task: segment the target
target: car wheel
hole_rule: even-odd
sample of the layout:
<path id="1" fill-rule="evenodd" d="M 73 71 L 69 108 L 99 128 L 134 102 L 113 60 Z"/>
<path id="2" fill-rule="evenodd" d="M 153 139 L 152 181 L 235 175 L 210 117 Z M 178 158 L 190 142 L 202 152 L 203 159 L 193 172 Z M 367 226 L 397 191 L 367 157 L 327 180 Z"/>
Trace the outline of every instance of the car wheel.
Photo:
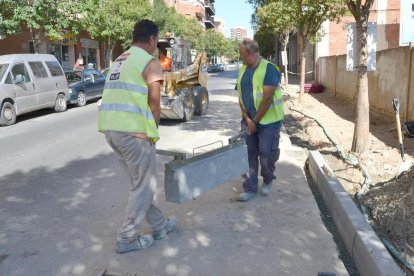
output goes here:
<path id="1" fill-rule="evenodd" d="M 54 110 L 57 112 L 61 112 L 66 111 L 67 107 L 67 100 L 65 95 L 63 94 L 59 94 L 56 99 Z"/>
<path id="2" fill-rule="evenodd" d="M 209 97 L 208 92 L 206 88 L 202 86 L 198 86 L 194 88 L 194 100 L 195 110 L 194 115 L 198 116 L 202 116 L 207 114 L 209 103 Z"/>
<path id="3" fill-rule="evenodd" d="M 79 92 L 78 95 L 78 101 L 77 106 L 81 107 L 86 105 L 87 100 L 86 97 L 85 93 L 83 92 Z"/>
<path id="4" fill-rule="evenodd" d="M 13 105 L 12 104 L 8 102 L 4 102 L 1 109 L 0 124 L 3 125 L 9 126 L 14 124 L 16 121 L 16 112 Z"/>

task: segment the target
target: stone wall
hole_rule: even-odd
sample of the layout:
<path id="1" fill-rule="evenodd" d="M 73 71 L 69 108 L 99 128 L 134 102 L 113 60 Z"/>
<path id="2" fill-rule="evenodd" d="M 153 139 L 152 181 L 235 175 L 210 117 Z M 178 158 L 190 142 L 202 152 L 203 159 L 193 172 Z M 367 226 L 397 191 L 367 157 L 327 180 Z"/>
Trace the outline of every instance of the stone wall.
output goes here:
<path id="1" fill-rule="evenodd" d="M 408 47 L 400 47 L 376 52 L 376 62 L 377 66 L 375 71 L 368 72 L 369 92 L 370 109 L 375 112 L 382 114 L 388 117 L 394 117 L 394 113 L 392 105 L 392 99 L 397 97 L 400 101 L 400 115 L 403 120 L 414 120 L 414 49 L 412 50 Z M 337 55 L 339 56 L 322 57 L 317 60 L 317 69 L 316 80 L 325 86 L 327 91 L 340 97 L 352 100 L 355 96 L 357 89 L 357 71 L 346 71 L 346 55 Z"/>

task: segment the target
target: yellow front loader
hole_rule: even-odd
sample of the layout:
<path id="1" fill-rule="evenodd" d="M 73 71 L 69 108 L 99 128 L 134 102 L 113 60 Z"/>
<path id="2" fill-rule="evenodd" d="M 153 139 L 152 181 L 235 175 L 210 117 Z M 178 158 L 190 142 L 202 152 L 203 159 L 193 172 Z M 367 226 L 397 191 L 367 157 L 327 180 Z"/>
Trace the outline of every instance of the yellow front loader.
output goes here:
<path id="1" fill-rule="evenodd" d="M 168 55 L 172 60 L 172 65 L 170 70 L 164 72 L 164 81 L 161 93 L 161 118 L 166 119 L 179 119 L 185 121 L 190 121 L 194 115 L 199 116 L 207 114 L 209 102 L 209 96 L 207 88 L 207 59 L 205 53 L 193 51 L 187 41 L 181 38 L 169 37 L 159 38 L 158 46 L 167 49 Z"/>

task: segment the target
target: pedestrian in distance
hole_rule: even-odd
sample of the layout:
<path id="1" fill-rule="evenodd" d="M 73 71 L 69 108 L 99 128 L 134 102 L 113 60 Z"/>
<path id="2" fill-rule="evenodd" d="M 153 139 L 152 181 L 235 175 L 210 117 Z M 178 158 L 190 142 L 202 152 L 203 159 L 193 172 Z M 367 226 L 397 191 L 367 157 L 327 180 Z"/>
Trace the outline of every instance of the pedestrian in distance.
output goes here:
<path id="1" fill-rule="evenodd" d="M 241 126 L 242 131 L 247 129 L 246 145 L 247 143 L 249 169 L 248 173 L 242 176 L 243 180 L 243 188 L 244 192 L 239 195 L 237 199 L 244 202 L 256 197 L 258 190 L 258 179 L 259 161 L 261 169 L 261 175 L 263 179 L 263 184 L 261 188 L 261 194 L 265 196 L 269 195 L 273 183 L 276 178 L 275 171 L 275 164 L 278 159 L 280 154 L 279 145 L 280 131 L 284 116 L 282 93 L 279 86 L 280 80 L 280 74 L 277 66 L 260 57 L 257 42 L 251 39 L 245 38 L 239 44 L 239 53 L 244 65 L 239 70 L 237 85 L 240 106 L 242 115 Z"/>
<path id="2" fill-rule="evenodd" d="M 117 233 L 116 250 L 120 253 L 143 249 L 151 245 L 154 239 L 158 240 L 164 238 L 166 234 L 175 228 L 177 221 L 176 217 L 172 216 L 166 219 L 159 206 L 155 192 L 157 184 L 156 175 L 156 155 L 155 144 L 159 137 L 158 127 L 160 119 L 160 90 L 163 80 L 162 68 L 158 60 L 152 55 L 157 48 L 159 28 L 154 22 L 144 19 L 136 23 L 133 32 L 133 44 L 131 48 L 118 57 L 110 68 L 104 90 L 98 116 L 99 131 L 104 132 L 107 142 L 114 151 L 118 158 L 122 167 L 130 178 L 129 192 L 124 220 Z M 153 229 L 153 235 L 142 235 L 137 232 L 145 218 Z"/>

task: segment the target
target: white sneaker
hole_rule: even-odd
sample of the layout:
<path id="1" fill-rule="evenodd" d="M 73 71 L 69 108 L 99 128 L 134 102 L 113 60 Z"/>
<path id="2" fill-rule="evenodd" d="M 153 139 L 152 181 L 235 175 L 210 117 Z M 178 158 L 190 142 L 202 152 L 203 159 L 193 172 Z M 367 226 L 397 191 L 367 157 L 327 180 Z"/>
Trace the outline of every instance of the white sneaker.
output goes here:
<path id="1" fill-rule="evenodd" d="M 263 183 L 261 191 L 261 193 L 264 197 L 265 196 L 269 195 L 271 191 L 272 183 L 268 183 L 270 184 Z"/>

